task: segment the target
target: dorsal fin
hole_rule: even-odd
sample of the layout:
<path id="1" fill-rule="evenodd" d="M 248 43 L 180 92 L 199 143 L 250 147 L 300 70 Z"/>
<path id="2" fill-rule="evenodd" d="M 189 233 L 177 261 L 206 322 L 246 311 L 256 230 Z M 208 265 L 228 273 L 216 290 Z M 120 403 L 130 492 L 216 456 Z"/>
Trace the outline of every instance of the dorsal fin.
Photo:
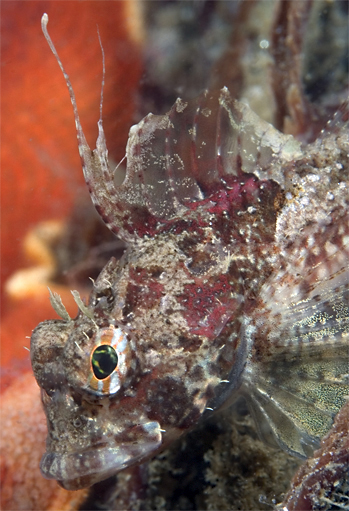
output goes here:
<path id="1" fill-rule="evenodd" d="M 225 87 L 219 91 L 207 91 L 197 98 L 186 103 L 179 98 L 169 112 L 163 115 L 149 114 L 130 130 L 126 149 L 127 165 L 126 177 L 120 186 L 115 186 L 113 172 L 108 163 L 108 155 L 102 122 L 103 78 L 96 150 L 90 150 L 81 127 L 74 92 L 68 75 L 65 71 L 47 30 L 48 17 L 45 13 L 42 18 L 42 31 L 64 75 L 73 107 L 84 174 L 91 196 L 96 208 L 108 227 L 126 241 L 134 241 L 137 237 L 152 236 L 169 227 L 175 221 L 189 217 L 194 208 L 205 206 L 211 195 L 224 188 L 229 189 L 244 180 L 246 175 L 253 173 L 257 179 L 273 179 L 282 186 L 284 178 L 279 166 L 273 163 L 290 161 L 300 155 L 300 144 L 290 135 L 284 135 L 253 113 L 248 106 L 233 100 Z M 104 77 L 104 54 L 102 48 Z"/>
<path id="2" fill-rule="evenodd" d="M 69 76 L 66 72 L 60 59 L 56 49 L 48 33 L 47 29 L 47 25 L 49 20 L 48 16 L 45 12 L 42 17 L 41 22 L 42 30 L 47 42 L 59 65 L 65 79 L 68 90 L 73 108 L 78 140 L 79 150 L 82 159 L 84 154 L 87 150 L 91 152 L 82 129 L 78 112 L 75 95 L 73 88 L 71 84 Z"/>
<path id="3" fill-rule="evenodd" d="M 57 51 L 48 33 L 47 26 L 49 20 L 48 15 L 44 13 L 41 20 L 42 31 L 59 65 L 65 79 L 73 108 L 78 142 L 79 153 L 81 158 L 85 180 L 87 184 L 94 204 L 98 212 L 112 231 L 118 233 L 122 223 L 122 214 L 117 212 L 125 209 L 119 205 L 120 198 L 113 181 L 113 173 L 109 167 L 108 160 L 108 154 L 102 120 L 103 90 L 104 84 L 105 65 L 104 52 L 101 43 L 99 32 L 98 33 L 99 41 L 101 46 L 103 61 L 103 75 L 101 92 L 100 111 L 100 117 L 98 123 L 98 136 L 95 149 L 91 151 L 83 132 L 78 112 L 75 94 L 69 77 L 60 59 Z"/>

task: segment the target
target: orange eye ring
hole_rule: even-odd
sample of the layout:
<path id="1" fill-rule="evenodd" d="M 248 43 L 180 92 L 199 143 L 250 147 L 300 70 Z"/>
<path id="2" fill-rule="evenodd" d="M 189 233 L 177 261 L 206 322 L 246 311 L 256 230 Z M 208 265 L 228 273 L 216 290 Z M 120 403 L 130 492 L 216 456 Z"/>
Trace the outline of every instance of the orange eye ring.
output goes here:
<path id="1" fill-rule="evenodd" d="M 112 326 L 98 330 L 95 340 L 95 344 L 90 355 L 90 371 L 88 383 L 88 388 L 98 395 L 108 395 L 116 393 L 121 386 L 122 381 L 128 369 L 129 353 L 130 352 L 128 340 L 126 335 L 121 329 Z"/>

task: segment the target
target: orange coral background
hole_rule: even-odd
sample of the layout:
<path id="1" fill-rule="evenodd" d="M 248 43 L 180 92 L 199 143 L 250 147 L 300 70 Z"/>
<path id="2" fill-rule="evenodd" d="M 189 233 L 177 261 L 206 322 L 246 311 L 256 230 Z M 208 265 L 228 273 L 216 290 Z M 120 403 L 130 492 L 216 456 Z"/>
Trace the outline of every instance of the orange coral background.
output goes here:
<path id="1" fill-rule="evenodd" d="M 135 1 L 9 1 L 1 3 L 1 49 L 2 53 L 1 108 L 1 206 L 2 213 L 1 234 L 1 357 L 3 393 L 2 406 L 1 509 L 57 509 L 74 508 L 72 494 L 59 489 L 55 481 L 46 482 L 38 471 L 38 461 L 44 450 L 45 422 L 39 402 L 39 391 L 30 373 L 20 380 L 22 373 L 30 367 L 29 354 L 22 346 L 30 346 L 28 337 L 39 321 L 55 316 L 48 299 L 48 293 L 29 289 L 21 296 L 10 296 L 6 291 L 6 282 L 18 269 L 35 264 L 30 253 L 24 251 L 23 241 L 28 232 L 40 221 L 54 219 L 63 220 L 69 215 L 78 194 L 86 194 L 77 147 L 74 119 L 67 89 L 60 70 L 41 32 L 40 20 L 43 13 L 47 12 L 50 20 L 48 29 L 73 84 L 83 127 L 89 144 L 94 148 L 97 130 L 102 72 L 102 58 L 96 28 L 98 24 L 106 60 L 106 80 L 103 117 L 109 151 L 116 162 L 123 157 L 129 128 L 133 124 L 134 100 L 141 72 L 139 44 L 137 40 L 137 13 L 134 9 Z M 53 504 L 64 491 L 68 496 Z M 68 309 L 76 311 L 70 299 Z"/>

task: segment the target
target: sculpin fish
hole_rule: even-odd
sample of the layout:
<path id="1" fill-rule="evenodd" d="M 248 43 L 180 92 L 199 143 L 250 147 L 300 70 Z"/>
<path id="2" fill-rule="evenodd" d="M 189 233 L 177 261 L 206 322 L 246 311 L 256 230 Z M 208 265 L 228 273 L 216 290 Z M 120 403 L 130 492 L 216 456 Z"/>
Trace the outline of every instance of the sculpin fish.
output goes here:
<path id="1" fill-rule="evenodd" d="M 31 341 L 31 364 L 40 389 L 48 427 L 47 450 L 40 463 L 43 476 L 56 479 L 63 487 L 73 490 L 94 484 L 131 465 L 152 457 L 206 416 L 234 401 L 241 393 L 245 396 L 265 440 L 303 458 L 310 454 L 330 427 L 348 394 L 348 268 L 349 237 L 348 212 L 348 107 L 342 108 L 315 142 L 304 146 L 291 135 L 282 134 L 252 112 L 248 106 L 232 99 L 227 89 L 206 92 L 188 103 L 179 99 L 167 114 L 159 116 L 150 114 L 130 130 L 126 153 L 128 170 L 121 186 L 114 184 L 114 171 L 109 164 L 102 119 L 98 121 L 99 133 L 95 150 L 90 150 L 81 127 L 73 89 L 47 31 L 48 16 L 42 16 L 43 31 L 64 74 L 74 110 L 79 150 L 86 182 L 94 205 L 108 227 L 128 244 L 122 260 L 111 259 L 96 279 L 87 305 L 73 292 L 80 311 L 75 319 L 70 318 L 58 295 L 51 294 L 51 303 L 62 319 L 44 321 L 35 328 Z"/>

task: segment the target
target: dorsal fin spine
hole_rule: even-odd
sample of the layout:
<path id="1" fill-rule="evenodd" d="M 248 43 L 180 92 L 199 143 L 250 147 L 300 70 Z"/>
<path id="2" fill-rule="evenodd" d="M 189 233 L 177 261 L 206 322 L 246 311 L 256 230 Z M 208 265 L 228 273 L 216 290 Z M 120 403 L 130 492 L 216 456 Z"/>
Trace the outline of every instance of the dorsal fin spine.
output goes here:
<path id="1" fill-rule="evenodd" d="M 99 41 L 101 47 L 103 62 L 103 75 L 101 91 L 100 110 L 100 114 L 98 124 L 98 137 L 96 143 L 96 149 L 92 151 L 87 142 L 80 122 L 75 95 L 69 76 L 65 70 L 54 45 L 48 33 L 47 26 L 49 18 L 45 12 L 42 17 L 41 22 L 42 30 L 48 44 L 59 65 L 65 79 L 73 109 L 77 134 L 79 154 L 80 154 L 85 180 L 88 186 L 92 200 L 97 210 L 109 228 L 115 233 L 119 231 L 121 222 L 119 200 L 119 194 L 114 184 L 112 171 L 109 167 L 108 158 L 108 154 L 103 127 L 102 117 L 103 95 L 105 80 L 105 57 L 98 28 L 97 29 Z"/>
<path id="2" fill-rule="evenodd" d="M 59 65 L 65 79 L 73 109 L 79 147 L 79 152 L 81 157 L 84 158 L 84 152 L 87 148 L 90 152 L 90 150 L 83 131 L 82 128 L 78 112 L 75 94 L 70 80 L 69 76 L 65 70 L 55 47 L 49 34 L 48 33 L 47 26 L 49 19 L 47 13 L 44 13 L 41 20 L 41 25 L 43 33 L 48 44 Z"/>

